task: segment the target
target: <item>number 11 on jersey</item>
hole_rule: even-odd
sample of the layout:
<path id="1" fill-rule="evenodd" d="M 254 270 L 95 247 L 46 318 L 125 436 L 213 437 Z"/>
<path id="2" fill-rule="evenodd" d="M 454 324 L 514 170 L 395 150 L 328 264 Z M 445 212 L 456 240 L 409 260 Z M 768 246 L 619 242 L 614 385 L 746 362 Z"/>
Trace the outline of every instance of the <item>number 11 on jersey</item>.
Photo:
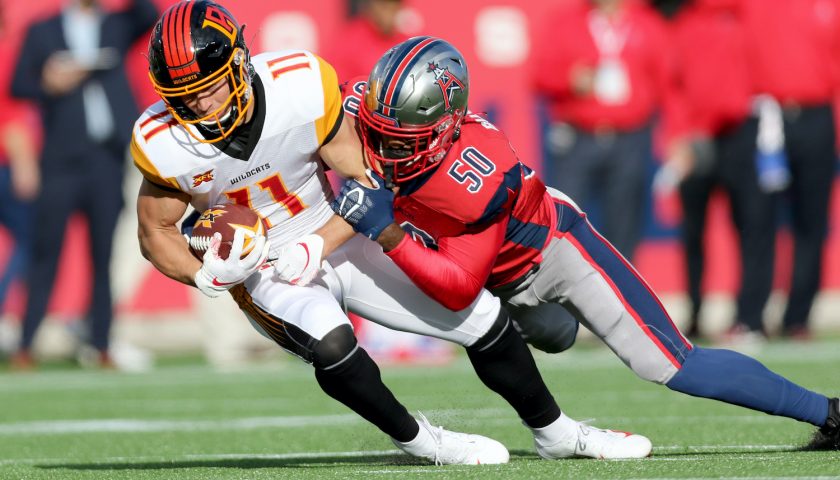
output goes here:
<path id="1" fill-rule="evenodd" d="M 294 216 L 302 211 L 306 206 L 297 195 L 288 191 L 279 174 L 275 174 L 257 182 L 256 183 L 257 191 L 253 192 L 255 196 L 267 191 L 274 202 L 279 204 L 288 210 L 290 216 Z M 255 185 L 250 185 L 240 189 L 223 193 L 234 203 L 245 206 L 253 210 L 259 211 L 252 202 L 252 190 Z"/>

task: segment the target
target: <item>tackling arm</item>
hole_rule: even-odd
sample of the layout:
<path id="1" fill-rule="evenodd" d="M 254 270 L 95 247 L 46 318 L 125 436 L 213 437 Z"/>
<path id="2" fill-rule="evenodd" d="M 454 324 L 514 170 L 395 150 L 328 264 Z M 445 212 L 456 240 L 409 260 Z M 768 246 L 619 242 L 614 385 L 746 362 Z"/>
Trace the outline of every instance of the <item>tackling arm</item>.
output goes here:
<path id="1" fill-rule="evenodd" d="M 330 220 L 313 233 L 281 247 L 274 263 L 276 274 L 280 280 L 303 286 L 309 283 L 320 271 L 323 259 L 329 255 L 337 248 L 356 234 L 352 227 L 337 216 L 333 216 Z M 338 127 L 334 127 L 335 133 L 318 149 L 322 159 L 328 166 L 342 177 L 353 178 L 370 186 L 365 171 L 361 144 L 354 130 L 354 119 L 345 115 L 337 119 Z"/>
<path id="2" fill-rule="evenodd" d="M 476 298 L 487 281 L 504 238 L 507 224 L 506 216 L 477 233 L 441 239 L 438 251 L 428 248 L 413 239 L 410 235 L 404 234 L 401 241 L 392 250 L 387 248 L 392 245 L 393 224 L 380 237 L 380 242 L 386 250 L 386 255 L 390 257 L 424 293 L 451 310 L 458 311 L 468 307 Z"/>
<path id="3" fill-rule="evenodd" d="M 367 188 L 352 180 L 346 180 L 338 198 L 332 204 L 333 209 L 358 232 L 380 243 L 387 254 L 423 292 L 451 310 L 458 311 L 467 307 L 475 300 L 489 276 L 501 246 L 504 241 L 509 216 L 502 215 L 494 222 L 482 225 L 483 229 L 475 233 L 440 238 L 437 250 L 427 248 L 402 231 L 400 226 L 394 222 L 393 205 L 394 193 L 385 187 L 385 179 L 372 173 L 370 180 L 376 183 L 376 188 Z"/>
<path id="4" fill-rule="evenodd" d="M 138 194 L 137 206 L 138 224 L 139 222 L 138 235 L 142 255 L 148 260 L 161 272 L 167 276 L 182 283 L 194 286 L 194 277 L 203 264 L 191 254 L 182 234 L 176 225 L 185 212 L 189 203 L 189 196 L 185 193 L 164 189 L 145 179 L 144 179 Z"/>
<path id="5" fill-rule="evenodd" d="M 365 172 L 365 166 L 362 146 L 358 136 L 355 131 L 355 119 L 345 114 L 342 122 L 336 133 L 329 141 L 320 148 L 320 154 L 325 163 L 334 171 L 343 178 L 352 178 L 366 186 L 373 186 Z M 323 257 L 327 256 L 339 246 L 351 238 L 355 233 L 350 225 L 336 216 L 315 232 L 324 239 Z"/>

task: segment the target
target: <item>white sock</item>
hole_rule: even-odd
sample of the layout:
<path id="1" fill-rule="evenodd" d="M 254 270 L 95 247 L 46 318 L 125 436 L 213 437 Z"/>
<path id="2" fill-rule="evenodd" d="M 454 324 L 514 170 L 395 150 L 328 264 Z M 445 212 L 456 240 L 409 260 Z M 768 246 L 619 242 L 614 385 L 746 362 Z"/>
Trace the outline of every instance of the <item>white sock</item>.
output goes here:
<path id="1" fill-rule="evenodd" d="M 535 439 L 540 445 L 554 445 L 561 442 L 576 442 L 578 433 L 578 422 L 561 412 L 560 417 L 549 425 L 539 428 L 531 428 Z"/>

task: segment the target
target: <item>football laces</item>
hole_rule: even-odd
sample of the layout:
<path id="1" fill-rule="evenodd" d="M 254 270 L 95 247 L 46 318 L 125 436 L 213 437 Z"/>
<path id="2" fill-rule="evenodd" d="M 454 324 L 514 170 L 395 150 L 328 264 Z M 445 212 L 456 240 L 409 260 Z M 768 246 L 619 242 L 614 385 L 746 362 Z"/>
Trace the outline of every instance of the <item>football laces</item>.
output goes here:
<path id="1" fill-rule="evenodd" d="M 190 247 L 197 251 L 201 252 L 205 251 L 209 248 L 211 237 L 203 236 L 191 236 L 189 239 L 189 243 Z"/>

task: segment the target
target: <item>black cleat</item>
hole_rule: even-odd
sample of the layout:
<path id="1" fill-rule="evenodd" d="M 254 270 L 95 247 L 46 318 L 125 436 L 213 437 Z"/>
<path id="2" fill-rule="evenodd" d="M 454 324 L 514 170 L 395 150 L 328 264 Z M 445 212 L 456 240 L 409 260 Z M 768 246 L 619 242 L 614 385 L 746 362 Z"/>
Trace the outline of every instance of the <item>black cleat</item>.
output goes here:
<path id="1" fill-rule="evenodd" d="M 837 397 L 829 400 L 829 415 L 825 423 L 814 435 L 810 443 L 803 448 L 804 450 L 817 451 L 840 450 L 840 401 Z"/>

